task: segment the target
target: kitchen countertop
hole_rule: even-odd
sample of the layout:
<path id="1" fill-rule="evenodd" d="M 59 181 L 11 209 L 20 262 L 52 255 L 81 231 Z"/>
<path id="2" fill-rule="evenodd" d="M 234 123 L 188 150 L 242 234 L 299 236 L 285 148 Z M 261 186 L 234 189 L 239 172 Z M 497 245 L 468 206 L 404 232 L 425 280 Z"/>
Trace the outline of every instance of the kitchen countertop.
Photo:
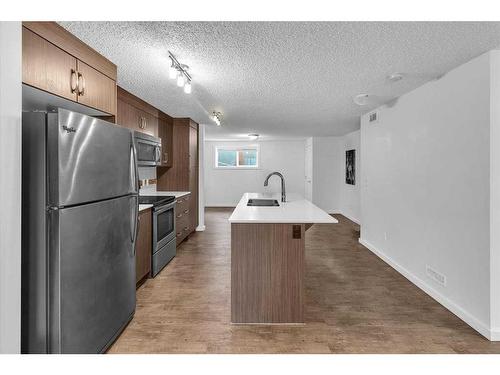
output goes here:
<path id="1" fill-rule="evenodd" d="M 232 223 L 326 223 L 338 223 L 338 221 L 327 213 L 309 201 L 297 194 L 287 194 L 287 202 L 280 202 L 281 194 L 245 193 L 242 197 L 232 214 L 228 220 Z M 281 206 L 267 207 L 246 206 L 249 198 L 260 199 L 277 199 Z"/>
<path id="2" fill-rule="evenodd" d="M 139 212 L 149 209 L 150 208 L 154 206 L 151 204 L 139 204 Z"/>

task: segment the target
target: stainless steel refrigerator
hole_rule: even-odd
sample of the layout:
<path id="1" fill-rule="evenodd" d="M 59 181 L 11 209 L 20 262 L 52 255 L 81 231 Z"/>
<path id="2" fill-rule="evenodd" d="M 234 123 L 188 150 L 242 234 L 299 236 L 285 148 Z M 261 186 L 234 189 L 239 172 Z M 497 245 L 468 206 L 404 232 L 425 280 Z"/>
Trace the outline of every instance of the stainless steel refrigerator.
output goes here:
<path id="1" fill-rule="evenodd" d="M 137 164 L 132 131 L 98 119 L 62 109 L 54 113 L 36 112 L 23 112 L 22 247 L 22 353 L 97 353 L 104 352 L 132 318 L 135 310 L 135 248 L 138 220 L 138 185 Z"/>

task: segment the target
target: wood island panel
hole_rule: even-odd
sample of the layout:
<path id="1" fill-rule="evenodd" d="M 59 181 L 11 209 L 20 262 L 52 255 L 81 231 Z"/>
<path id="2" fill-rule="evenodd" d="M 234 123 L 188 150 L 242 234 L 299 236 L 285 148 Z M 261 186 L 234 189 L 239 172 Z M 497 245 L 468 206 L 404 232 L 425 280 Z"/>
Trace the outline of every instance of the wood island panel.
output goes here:
<path id="1" fill-rule="evenodd" d="M 232 223 L 231 229 L 231 323 L 250 323 L 265 324 L 288 323 L 304 323 L 304 290 L 305 224 L 256 224 Z M 300 238 L 293 238 L 293 226 L 298 226 L 300 230 Z"/>

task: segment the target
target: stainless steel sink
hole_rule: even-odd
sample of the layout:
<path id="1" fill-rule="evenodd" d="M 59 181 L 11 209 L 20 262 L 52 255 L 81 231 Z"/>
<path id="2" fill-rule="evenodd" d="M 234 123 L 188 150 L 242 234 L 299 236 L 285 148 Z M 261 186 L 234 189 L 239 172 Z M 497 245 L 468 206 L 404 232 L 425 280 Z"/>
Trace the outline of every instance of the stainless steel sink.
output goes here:
<path id="1" fill-rule="evenodd" d="M 275 199 L 249 199 L 247 203 L 247 206 L 279 206 L 279 204 L 277 200 Z"/>

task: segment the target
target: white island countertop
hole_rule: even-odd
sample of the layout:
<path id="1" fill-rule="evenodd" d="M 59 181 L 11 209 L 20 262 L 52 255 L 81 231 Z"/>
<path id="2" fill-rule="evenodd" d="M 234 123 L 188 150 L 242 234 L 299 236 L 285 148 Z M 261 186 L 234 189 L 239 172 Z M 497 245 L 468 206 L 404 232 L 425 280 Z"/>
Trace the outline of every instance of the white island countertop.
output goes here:
<path id="1" fill-rule="evenodd" d="M 309 201 L 297 194 L 287 194 L 287 202 L 281 202 L 280 194 L 249 193 L 245 193 L 242 197 L 229 219 L 230 223 L 325 223 L 339 223 L 336 219 Z M 252 198 L 255 199 L 275 199 L 279 201 L 280 206 L 263 207 L 264 206 L 247 206 L 247 201 Z"/>

